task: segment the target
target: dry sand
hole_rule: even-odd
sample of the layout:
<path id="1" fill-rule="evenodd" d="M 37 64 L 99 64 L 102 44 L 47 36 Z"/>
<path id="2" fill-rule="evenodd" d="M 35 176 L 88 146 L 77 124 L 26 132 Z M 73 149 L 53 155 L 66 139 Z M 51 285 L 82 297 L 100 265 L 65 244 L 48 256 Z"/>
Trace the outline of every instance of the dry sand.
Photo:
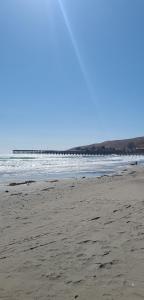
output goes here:
<path id="1" fill-rule="evenodd" d="M 120 300 L 127 299 L 131 300 L 144 299 L 144 169 L 140 167 L 133 167 L 119 176 L 105 177 L 89 179 L 76 179 L 25 184 L 13 186 L 2 186 L 0 192 L 0 299 L 11 300 L 69 300 L 73 299 L 84 300 Z"/>

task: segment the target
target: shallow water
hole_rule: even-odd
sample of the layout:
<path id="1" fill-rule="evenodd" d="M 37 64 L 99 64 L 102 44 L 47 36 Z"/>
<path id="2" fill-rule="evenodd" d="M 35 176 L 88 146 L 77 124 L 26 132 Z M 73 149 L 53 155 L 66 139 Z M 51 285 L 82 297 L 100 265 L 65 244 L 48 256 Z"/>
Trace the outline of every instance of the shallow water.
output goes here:
<path id="1" fill-rule="evenodd" d="M 59 178 L 80 177 L 87 176 L 85 177 L 97 176 L 114 173 L 119 171 L 127 166 L 132 162 L 137 161 L 141 164 L 144 164 L 144 156 L 138 155 L 140 156 L 119 156 L 115 155 L 103 156 L 89 156 L 67 155 L 0 155 L 0 182 L 10 181 L 15 180 L 29 179 L 38 180 L 44 180 L 50 178 Z"/>

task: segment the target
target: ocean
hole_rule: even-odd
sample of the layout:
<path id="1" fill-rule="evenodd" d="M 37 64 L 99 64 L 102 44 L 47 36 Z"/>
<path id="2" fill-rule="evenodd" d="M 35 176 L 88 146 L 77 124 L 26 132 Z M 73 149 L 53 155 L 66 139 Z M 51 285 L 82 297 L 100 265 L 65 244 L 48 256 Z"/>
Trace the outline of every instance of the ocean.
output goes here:
<path id="1" fill-rule="evenodd" d="M 137 160 L 139 164 L 144 164 L 144 156 L 119 156 L 115 155 L 103 156 L 88 156 L 66 155 L 0 155 L 0 183 L 4 182 L 26 180 L 42 180 L 53 179 L 78 177 L 88 177 L 106 175 L 112 174 L 120 171 L 126 167 L 131 163 Z"/>

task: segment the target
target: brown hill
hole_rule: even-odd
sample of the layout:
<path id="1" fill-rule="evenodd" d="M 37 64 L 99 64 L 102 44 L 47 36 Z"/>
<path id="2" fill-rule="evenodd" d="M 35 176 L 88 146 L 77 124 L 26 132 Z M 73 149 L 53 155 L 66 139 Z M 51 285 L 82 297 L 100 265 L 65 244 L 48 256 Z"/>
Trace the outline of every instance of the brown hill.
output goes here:
<path id="1" fill-rule="evenodd" d="M 102 150 L 111 150 L 109 149 L 116 151 L 124 151 L 133 152 L 137 150 L 140 151 L 144 151 L 144 137 L 139 137 L 135 138 L 119 140 L 106 141 L 99 143 L 89 145 L 74 147 L 76 148 L 69 149 L 72 151 L 88 151 L 92 152 Z"/>

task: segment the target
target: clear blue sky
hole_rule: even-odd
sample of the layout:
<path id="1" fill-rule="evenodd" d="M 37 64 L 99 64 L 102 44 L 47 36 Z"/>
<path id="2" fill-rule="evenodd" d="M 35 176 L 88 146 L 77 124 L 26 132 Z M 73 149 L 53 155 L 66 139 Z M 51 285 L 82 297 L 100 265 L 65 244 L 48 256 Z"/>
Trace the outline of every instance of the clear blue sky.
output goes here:
<path id="1" fill-rule="evenodd" d="M 0 0 L 0 153 L 15 148 L 65 148 L 110 139 L 131 137 L 144 135 L 144 0 Z"/>

